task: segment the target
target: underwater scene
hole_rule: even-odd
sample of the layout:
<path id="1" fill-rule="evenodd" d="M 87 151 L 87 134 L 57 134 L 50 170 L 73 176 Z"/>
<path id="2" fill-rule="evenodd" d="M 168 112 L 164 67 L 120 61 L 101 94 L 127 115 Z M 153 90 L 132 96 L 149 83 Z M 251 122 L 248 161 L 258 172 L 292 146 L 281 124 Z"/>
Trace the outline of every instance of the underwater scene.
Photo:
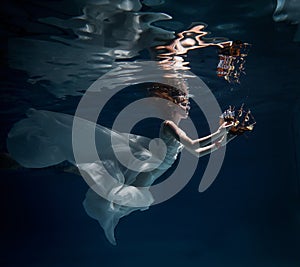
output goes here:
<path id="1" fill-rule="evenodd" d="M 1 89 L 0 108 L 1 240 L 0 265 L 4 267 L 33 266 L 49 267 L 116 266 L 290 267 L 300 267 L 300 139 L 300 45 L 300 1 L 292 0 L 215 1 L 198 0 L 4 0 L 0 9 Z"/>

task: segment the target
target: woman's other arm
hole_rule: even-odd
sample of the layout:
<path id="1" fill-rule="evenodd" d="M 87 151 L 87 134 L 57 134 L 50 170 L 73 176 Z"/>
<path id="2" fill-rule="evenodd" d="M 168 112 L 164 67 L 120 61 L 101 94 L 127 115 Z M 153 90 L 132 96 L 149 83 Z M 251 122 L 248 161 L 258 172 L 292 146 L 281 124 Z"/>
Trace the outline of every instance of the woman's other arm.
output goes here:
<path id="1" fill-rule="evenodd" d="M 180 142 L 184 145 L 187 150 L 198 157 L 201 157 L 210 153 L 225 145 L 235 137 L 229 139 L 231 140 L 226 140 L 227 132 L 227 128 L 231 125 L 223 125 L 215 132 L 211 134 L 201 138 L 196 139 L 192 139 L 186 135 L 186 133 L 172 121 L 165 121 L 163 125 L 164 129 L 163 130 L 168 132 L 172 135 Z M 205 145 L 209 143 L 212 144 Z M 218 139 L 218 141 L 214 141 Z"/>

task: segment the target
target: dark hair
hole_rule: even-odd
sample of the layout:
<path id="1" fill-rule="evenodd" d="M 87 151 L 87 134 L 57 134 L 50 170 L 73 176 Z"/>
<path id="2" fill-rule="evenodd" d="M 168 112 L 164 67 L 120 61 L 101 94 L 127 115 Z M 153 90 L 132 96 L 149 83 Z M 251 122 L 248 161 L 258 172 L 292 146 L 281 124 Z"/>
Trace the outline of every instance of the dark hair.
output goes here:
<path id="1" fill-rule="evenodd" d="M 170 85 L 159 83 L 153 83 L 148 89 L 149 95 L 153 97 L 157 97 L 172 101 L 172 102 L 176 104 L 182 101 L 181 99 L 185 99 L 188 97 L 186 93 L 179 89 Z"/>

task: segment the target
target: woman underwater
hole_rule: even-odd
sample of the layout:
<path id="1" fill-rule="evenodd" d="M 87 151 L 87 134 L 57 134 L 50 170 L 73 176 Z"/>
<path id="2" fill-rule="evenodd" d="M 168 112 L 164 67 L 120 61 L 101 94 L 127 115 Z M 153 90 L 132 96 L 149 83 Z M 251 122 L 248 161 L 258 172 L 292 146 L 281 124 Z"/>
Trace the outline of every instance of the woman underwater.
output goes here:
<path id="1" fill-rule="evenodd" d="M 155 201 L 149 189 L 153 182 L 170 168 L 183 148 L 187 150 L 197 157 L 201 157 L 210 153 L 225 145 L 237 135 L 251 129 L 238 127 L 233 120 L 226 121 L 223 115 L 220 121 L 220 126 L 213 134 L 197 139 L 190 138 L 179 126 L 180 121 L 188 117 L 190 107 L 188 87 L 181 78 L 175 78 L 181 82 L 165 83 L 159 82 L 153 83 L 147 89 L 148 97 L 152 97 L 157 100 L 165 100 L 164 105 L 159 101 L 153 106 L 164 113 L 164 120 L 161 124 L 159 135 L 165 146 L 158 146 L 165 148 L 154 152 L 149 148 L 151 139 L 141 136 L 117 132 L 85 119 L 79 118 L 83 132 L 92 130 L 95 134 L 95 145 L 102 160 L 93 160 L 85 146 L 85 140 L 82 140 L 83 160 L 78 161 L 74 156 L 72 135 L 74 116 L 60 113 L 30 109 L 27 113 L 28 118 L 22 120 L 14 125 L 8 136 L 7 145 L 10 156 L 23 166 L 29 168 L 41 168 L 56 165 L 65 161 L 75 165 L 85 179 L 90 186 L 83 204 L 88 215 L 97 220 L 103 229 L 108 240 L 112 244 L 116 244 L 114 229 L 121 218 L 136 210 L 145 210 Z M 123 73 L 114 77 L 108 77 L 109 82 L 116 83 L 116 77 L 120 79 L 120 84 L 124 84 L 124 76 L 129 70 L 125 68 Z M 126 164 L 120 162 L 114 151 L 117 150 L 125 159 L 130 158 Z M 151 76 L 152 72 L 146 71 L 141 71 L 141 76 Z M 131 67 L 132 74 L 136 77 L 138 68 Z M 125 80 L 131 83 L 132 79 L 130 75 Z M 133 158 L 127 157 L 128 152 L 135 156 Z M 102 88 L 107 87 L 102 80 Z M 114 140 L 114 145 L 112 145 L 112 136 Z M 135 170 L 129 167 L 136 166 Z M 232 129 L 238 130 L 234 133 Z"/>
<path id="2" fill-rule="evenodd" d="M 41 168 L 55 165 L 67 161 L 74 165 L 83 173 L 96 183 L 101 191 L 101 196 L 89 188 L 84 203 L 85 209 L 89 216 L 97 220 L 104 230 L 106 236 L 111 244 L 116 244 L 114 230 L 120 218 L 136 210 L 146 210 L 154 200 L 147 188 L 168 169 L 172 166 L 181 150 L 185 148 L 198 157 L 208 154 L 222 146 L 233 137 L 227 138 L 229 129 L 232 125 L 225 122 L 213 134 L 197 139 L 192 139 L 178 126 L 181 120 L 188 117 L 189 108 L 188 91 L 183 88 L 178 88 L 164 84 L 157 83 L 148 88 L 149 96 L 166 100 L 170 103 L 161 107 L 167 119 L 161 123 L 159 138 L 166 144 L 166 151 L 162 161 L 156 169 L 149 168 L 149 164 L 139 165 L 139 172 L 133 171 L 120 163 L 116 157 L 110 142 L 112 133 L 117 138 L 119 151 L 128 146 L 125 135 L 96 124 L 95 136 L 97 147 L 101 156 L 101 162 L 76 162 L 72 150 L 72 126 L 74 117 L 66 114 L 30 109 L 27 114 L 27 118 L 15 124 L 8 135 L 7 144 L 9 154 L 21 165 L 28 168 Z M 138 159 L 143 159 L 151 154 L 146 144 L 150 139 L 130 134 L 129 140 L 132 153 Z M 91 127 L 91 122 L 82 119 L 84 129 Z M 110 183 L 111 176 L 124 186 L 118 186 L 114 183 Z M 110 177 L 106 177 L 108 172 Z"/>

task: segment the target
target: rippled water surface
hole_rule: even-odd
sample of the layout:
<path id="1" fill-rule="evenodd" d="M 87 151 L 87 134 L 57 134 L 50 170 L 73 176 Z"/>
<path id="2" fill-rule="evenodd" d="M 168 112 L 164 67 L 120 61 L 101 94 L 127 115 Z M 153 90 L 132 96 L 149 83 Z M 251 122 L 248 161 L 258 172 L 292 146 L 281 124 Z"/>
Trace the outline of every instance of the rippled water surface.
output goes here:
<path id="1" fill-rule="evenodd" d="M 188 68 L 208 85 L 223 108 L 244 103 L 251 108 L 257 122 L 254 132 L 233 141 L 228 148 L 222 170 L 211 187 L 202 194 L 197 191 L 200 178 L 207 162 L 207 158 L 200 159 L 198 169 L 190 183 L 172 199 L 143 212 L 137 212 L 123 219 L 115 231 L 119 246 L 113 247 L 107 242 L 98 223 L 87 216 L 81 205 L 88 187 L 81 177 L 52 168 L 36 169 L 1 170 L 1 266 L 250 266 L 266 266 L 295 267 L 300 265 L 300 180 L 299 176 L 300 156 L 300 126 L 299 113 L 300 59 L 299 32 L 298 28 L 300 9 L 298 2 L 286 0 L 224 1 L 140 0 L 66 0 L 44 1 L 8 0 L 3 2 L 1 9 L 1 90 L 0 107 L 1 125 L 0 146 L 1 152 L 6 152 L 6 137 L 13 124 L 24 117 L 28 108 L 42 109 L 73 114 L 82 94 L 96 79 L 110 70 L 130 61 L 156 59 L 157 51 L 154 47 L 163 47 L 165 55 L 159 58 L 183 60 Z M 241 40 L 250 45 L 238 83 L 228 81 L 216 73 L 219 60 L 217 44 L 229 40 Z M 178 35 L 196 25 L 205 25 L 205 44 L 211 41 L 212 45 L 186 51 L 182 55 L 174 54 L 170 48 Z M 134 94 L 122 93 L 114 106 L 108 108 L 103 123 L 109 124 L 119 107 L 135 98 Z M 198 118 L 201 135 L 207 133 L 207 124 L 201 122 L 201 112 L 191 109 L 191 117 Z"/>

